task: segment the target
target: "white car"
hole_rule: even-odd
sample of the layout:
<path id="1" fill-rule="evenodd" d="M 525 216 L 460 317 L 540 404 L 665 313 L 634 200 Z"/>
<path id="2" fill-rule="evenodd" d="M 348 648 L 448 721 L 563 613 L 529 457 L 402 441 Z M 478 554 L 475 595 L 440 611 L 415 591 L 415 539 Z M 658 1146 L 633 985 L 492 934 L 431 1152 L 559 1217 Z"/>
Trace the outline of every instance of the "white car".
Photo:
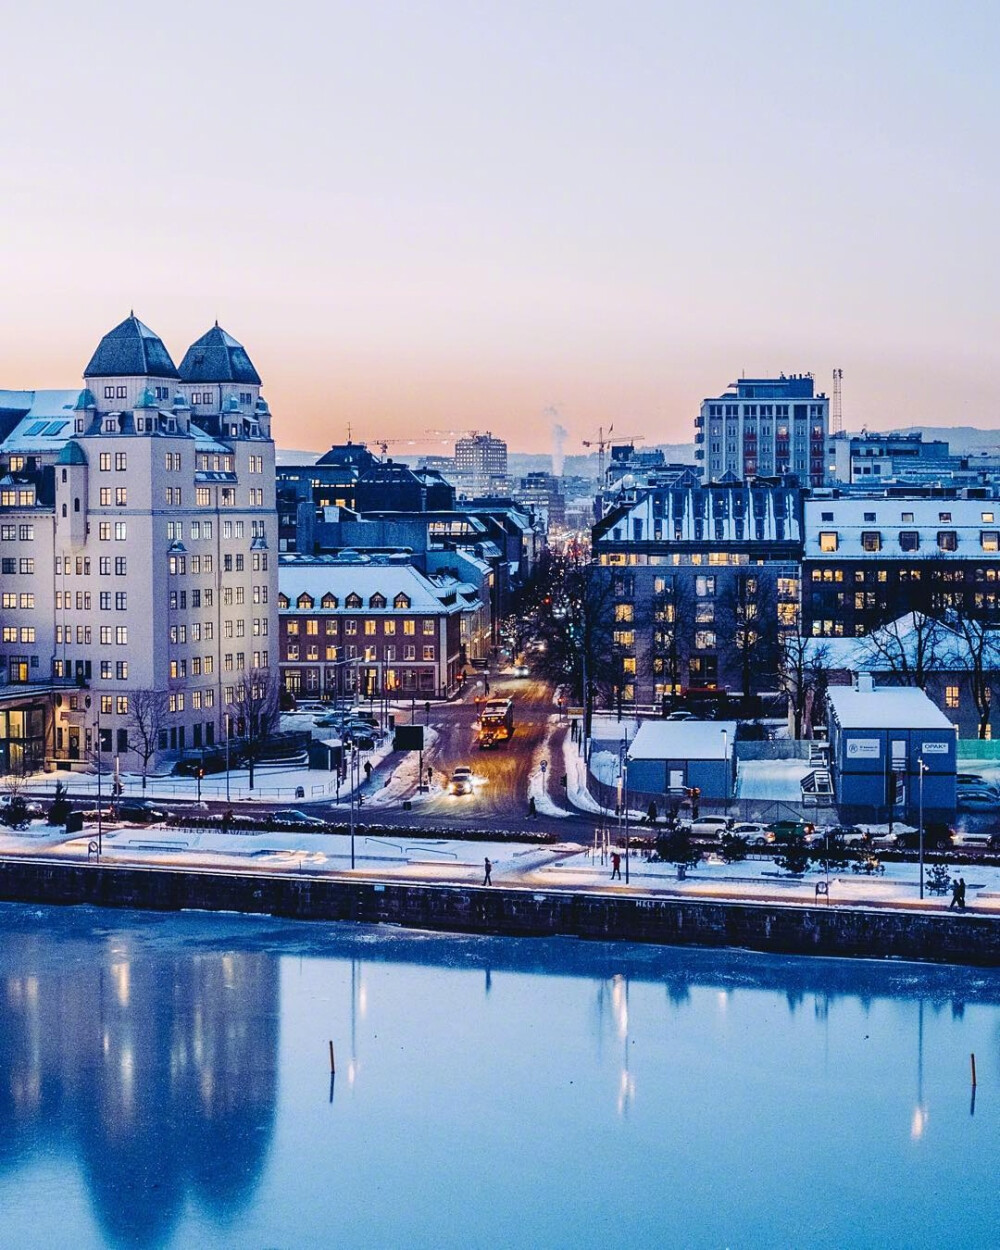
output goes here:
<path id="1" fill-rule="evenodd" d="M 695 715 L 688 711 L 684 710 L 679 710 L 669 713 L 665 719 L 668 721 L 693 721 L 697 719 Z"/>
<path id="2" fill-rule="evenodd" d="M 742 838 L 750 845 L 768 845 L 774 842 L 774 833 L 765 825 L 753 822 L 745 822 L 743 823 L 735 824 L 729 832 L 732 836 Z"/>
<path id="3" fill-rule="evenodd" d="M 731 822 L 726 816 L 702 816 L 691 822 L 690 831 L 693 837 L 710 837 L 721 838 L 723 834 L 729 832 Z"/>

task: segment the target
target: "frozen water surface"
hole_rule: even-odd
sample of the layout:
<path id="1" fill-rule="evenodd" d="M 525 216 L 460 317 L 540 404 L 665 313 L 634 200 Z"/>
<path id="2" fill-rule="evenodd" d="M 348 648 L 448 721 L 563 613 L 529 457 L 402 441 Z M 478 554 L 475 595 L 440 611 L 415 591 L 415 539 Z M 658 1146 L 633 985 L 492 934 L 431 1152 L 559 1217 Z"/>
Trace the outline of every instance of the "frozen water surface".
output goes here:
<path id="1" fill-rule="evenodd" d="M 456 937 L 248 918 L 1 906 L 0 1242 L 16 1247 L 240 1247 L 994 1246 L 1000 1238 L 1000 1206 L 996 1178 L 1000 1124 L 1000 973 L 986 971 L 543 940 Z M 971 1102 L 969 1054 L 976 1052 L 979 1080 L 976 1103 Z M 327 1040 L 336 1044 L 337 1074 L 331 1097 Z"/>

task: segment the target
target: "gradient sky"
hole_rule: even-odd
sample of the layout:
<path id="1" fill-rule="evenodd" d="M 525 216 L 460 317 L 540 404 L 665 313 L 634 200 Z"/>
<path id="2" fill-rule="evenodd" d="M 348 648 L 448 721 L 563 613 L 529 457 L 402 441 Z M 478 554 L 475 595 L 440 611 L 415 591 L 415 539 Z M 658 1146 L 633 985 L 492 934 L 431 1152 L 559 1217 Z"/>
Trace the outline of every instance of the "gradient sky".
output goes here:
<path id="1" fill-rule="evenodd" d="M 280 446 L 323 449 L 353 426 L 355 437 L 422 436 L 427 428 L 493 428 L 519 450 L 549 450 L 552 404 L 570 433 L 567 452 L 603 423 L 659 441 L 690 440 L 697 406 L 739 375 L 812 370 L 827 391 L 833 366 L 843 367 L 846 425 L 997 424 L 1000 411 L 998 272 L 1000 209 L 1000 6 L 993 0 L 627 2 L 404 2 L 91 3 L 39 1 L 5 8 L 0 101 L 0 387 L 74 386 L 99 337 L 132 309 L 163 336 L 175 359 L 216 319 L 244 342 L 263 376 Z"/>

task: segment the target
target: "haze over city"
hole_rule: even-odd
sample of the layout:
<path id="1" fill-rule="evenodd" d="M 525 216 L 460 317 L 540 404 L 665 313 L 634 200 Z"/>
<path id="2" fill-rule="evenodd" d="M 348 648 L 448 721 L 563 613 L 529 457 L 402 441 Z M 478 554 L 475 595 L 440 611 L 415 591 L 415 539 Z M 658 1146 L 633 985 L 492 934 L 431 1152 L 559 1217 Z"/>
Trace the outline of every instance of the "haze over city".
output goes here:
<path id="1" fill-rule="evenodd" d="M 7 14 L 3 128 L 8 176 L 0 213 L 4 237 L 0 375 L 6 387 L 74 386 L 99 336 L 134 308 L 177 355 L 216 318 L 247 345 L 266 380 L 280 444 L 321 450 L 352 427 L 356 437 L 422 437 L 428 428 L 495 428 L 519 451 L 549 450 L 553 404 L 569 433 L 567 451 L 611 420 L 654 441 L 687 441 L 700 400 L 739 376 L 811 370 L 827 392 L 833 367 L 843 368 L 845 425 L 991 424 L 998 414 L 996 176 L 998 12 L 993 4 L 627 4 L 623 5 L 247 4 L 239 13 L 182 2 L 147 13 L 117 4 L 21 6 Z"/>

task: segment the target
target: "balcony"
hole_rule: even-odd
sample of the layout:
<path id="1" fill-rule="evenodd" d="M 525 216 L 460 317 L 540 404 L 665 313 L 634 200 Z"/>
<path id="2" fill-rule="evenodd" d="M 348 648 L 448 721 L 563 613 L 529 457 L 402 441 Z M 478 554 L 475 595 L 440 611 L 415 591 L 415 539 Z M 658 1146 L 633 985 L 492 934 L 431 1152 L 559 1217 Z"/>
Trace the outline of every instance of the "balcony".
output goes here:
<path id="1" fill-rule="evenodd" d="M 694 440 L 695 444 L 704 444 L 705 436 L 703 432 L 696 432 L 694 436 Z"/>

